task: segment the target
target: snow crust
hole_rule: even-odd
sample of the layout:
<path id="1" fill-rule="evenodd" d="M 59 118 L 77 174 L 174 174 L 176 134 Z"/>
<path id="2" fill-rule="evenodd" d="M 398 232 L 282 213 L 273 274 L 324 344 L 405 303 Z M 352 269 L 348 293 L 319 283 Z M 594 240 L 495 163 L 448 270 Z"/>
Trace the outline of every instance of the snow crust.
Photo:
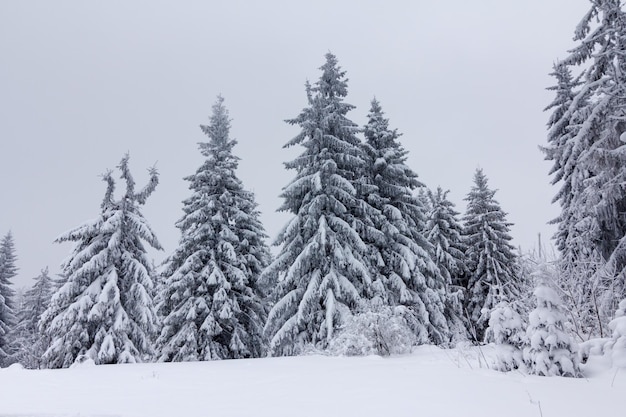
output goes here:
<path id="1" fill-rule="evenodd" d="M 77 416 L 161 417 L 250 416 L 260 417 L 353 416 L 411 416 L 422 415 L 431 417 L 472 416 L 540 416 L 540 409 L 544 416 L 566 416 L 613 415 L 623 407 L 626 388 L 626 373 L 608 369 L 590 378 L 570 378 L 526 376 L 519 372 L 502 373 L 486 368 L 495 355 L 493 346 L 447 350 L 429 346 L 421 346 L 411 355 L 382 358 L 377 356 L 357 357 L 310 356 L 200 362 L 87 366 L 55 370 L 0 369 L 0 415 L 14 415 L 38 417 Z"/>

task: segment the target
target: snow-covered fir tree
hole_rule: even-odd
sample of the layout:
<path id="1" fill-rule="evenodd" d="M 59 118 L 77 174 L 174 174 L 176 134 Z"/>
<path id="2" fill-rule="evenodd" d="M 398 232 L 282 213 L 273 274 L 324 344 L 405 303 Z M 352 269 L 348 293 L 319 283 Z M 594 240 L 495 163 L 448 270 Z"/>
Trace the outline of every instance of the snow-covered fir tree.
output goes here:
<path id="1" fill-rule="evenodd" d="M 594 236 L 598 251 L 608 262 L 615 261 L 620 267 L 626 263 L 626 246 L 626 242 L 621 242 L 626 234 L 626 221 L 623 214 L 626 210 L 626 192 L 622 186 L 626 172 L 624 165 L 626 155 L 623 134 L 626 130 L 623 109 L 626 104 L 626 15 L 619 0 L 598 0 L 592 2 L 592 7 L 577 27 L 575 39 L 580 41 L 580 45 L 573 49 L 570 56 L 564 60 L 571 65 L 581 65 L 585 67 L 582 87 L 575 100 L 580 96 L 592 95 L 591 109 L 585 115 L 582 128 L 575 132 L 578 140 L 584 147 L 584 165 L 591 174 L 585 181 L 584 195 L 588 206 L 595 206 L 596 222 L 599 229 Z M 570 111 L 574 111 L 581 105 L 570 105 Z M 580 99 L 583 104 L 587 104 L 585 100 Z"/>
<path id="2" fill-rule="evenodd" d="M 626 123 L 623 110 L 626 105 L 626 15 L 619 0 L 593 0 L 590 8 L 576 28 L 574 40 L 579 43 L 562 62 L 554 73 L 557 78 L 556 97 L 550 108 L 553 112 L 549 125 L 547 158 L 554 160 L 554 182 L 561 186 L 556 198 L 561 206 L 561 215 L 555 220 L 558 224 L 557 245 L 562 253 L 564 274 L 577 278 L 575 286 L 586 299 L 595 298 L 595 306 L 588 316 L 596 315 L 600 322 L 589 330 L 601 336 L 619 301 L 626 296 L 626 193 L 623 185 L 626 180 Z M 580 79 L 571 80 L 570 72 L 581 73 Z M 589 317 L 583 317 L 584 322 L 593 322 Z M 571 301 L 584 304 L 585 299 Z M 591 294 L 599 288 L 600 294 Z"/>
<path id="3" fill-rule="evenodd" d="M 449 191 L 443 191 L 439 186 L 435 192 L 428 190 L 429 205 L 430 209 L 427 216 L 426 230 L 425 234 L 434 249 L 436 264 L 448 285 L 465 287 L 466 269 L 465 253 L 468 245 L 464 244 L 463 227 L 458 219 L 459 213 L 454 209 L 454 205 L 447 197 Z"/>
<path id="4" fill-rule="evenodd" d="M 487 339 L 493 341 L 496 346 L 496 358 L 495 369 L 504 372 L 524 367 L 523 350 L 527 343 L 526 332 L 526 324 L 519 312 L 507 301 L 500 301 L 491 312 L 489 322 L 489 326 L 486 331 Z"/>
<path id="5" fill-rule="evenodd" d="M 276 243 L 280 248 L 279 254 L 263 274 L 276 283 L 273 296 L 276 301 L 269 314 L 265 329 L 270 341 L 270 355 L 296 355 L 309 345 L 324 349 L 335 332 L 357 308 L 365 293 L 374 291 L 366 257 L 367 247 L 354 227 L 362 220 L 356 215 L 363 204 L 357 199 L 356 182 L 364 164 L 364 157 L 357 136 L 358 126 L 346 117 L 353 106 L 344 102 L 347 92 L 347 81 L 333 54 L 327 53 L 325 64 L 321 67 L 322 75 L 313 87 L 307 83 L 308 106 L 295 118 L 287 122 L 301 128 L 300 133 L 287 143 L 286 147 L 301 145 L 305 151 L 291 162 L 286 163 L 286 168 L 296 170 L 296 177 L 283 190 L 284 203 L 279 210 L 292 213 L 293 217 L 279 234 Z"/>
<path id="6" fill-rule="evenodd" d="M 588 153 L 595 140 L 595 135 L 584 122 L 592 110 L 592 90 L 586 87 L 581 89 L 581 77 L 574 79 L 571 74 L 571 68 L 563 60 L 554 65 L 554 69 L 551 75 L 556 78 L 556 85 L 548 89 L 555 91 L 555 99 L 544 109 L 552 111 L 548 124 L 548 145 L 543 149 L 547 160 L 554 161 L 550 172 L 553 176 L 551 183 L 560 188 L 552 201 L 560 203 L 561 211 L 558 217 L 550 222 L 558 226 L 554 239 L 560 253 L 559 270 L 557 282 L 574 322 L 576 335 L 581 341 L 586 340 L 595 335 L 603 336 L 607 321 L 602 300 L 605 300 L 605 290 L 606 278 L 612 281 L 603 270 L 603 260 L 596 243 L 599 237 L 599 227 L 595 204 L 587 204 L 587 180 L 594 176 L 595 168 L 587 163 Z"/>
<path id="7" fill-rule="evenodd" d="M 35 282 L 32 288 L 28 289 L 25 293 L 22 305 L 17 313 L 18 319 L 18 324 L 15 331 L 18 350 L 16 356 L 16 360 L 26 367 L 32 369 L 36 369 L 40 367 L 41 358 L 48 345 L 48 341 L 40 331 L 38 324 L 42 315 L 48 306 L 54 290 L 54 284 L 52 279 L 49 275 L 48 268 L 44 268 L 38 276 L 34 278 Z"/>
<path id="8" fill-rule="evenodd" d="M 448 191 L 443 191 L 439 186 L 435 192 L 428 190 L 426 194 L 429 208 L 425 230 L 425 234 L 427 239 L 433 247 L 433 258 L 445 282 L 447 293 L 446 316 L 457 337 L 461 336 L 466 339 L 467 333 L 467 323 L 463 313 L 464 291 L 467 286 L 467 271 L 465 255 L 467 249 L 462 225 L 458 219 L 459 213 L 454 209 L 454 205 L 447 197 Z"/>
<path id="9" fill-rule="evenodd" d="M 12 333 L 13 329 L 16 324 L 16 316 L 14 308 L 14 301 L 15 293 L 12 280 L 17 274 L 18 269 L 16 263 L 17 259 L 13 237 L 10 231 L 0 240 L 0 366 L 6 366 L 12 361 L 11 356 L 13 355 L 15 347 L 13 343 Z"/>
<path id="10" fill-rule="evenodd" d="M 159 292 L 160 305 L 158 310 L 163 322 L 163 328 L 158 341 L 160 361 L 186 361 L 258 357 L 264 352 L 263 327 L 267 314 L 258 277 L 270 260 L 269 250 L 264 241 L 266 237 L 252 193 L 244 189 L 236 174 L 239 159 L 231 152 L 237 142 L 229 137 L 230 125 L 229 115 L 220 95 L 213 107 L 209 125 L 200 127 L 210 140 L 199 144 L 201 153 L 206 159 L 193 175 L 185 179 L 190 182 L 191 196 L 183 202 L 184 216 L 176 223 L 181 232 L 179 246 L 166 262 Z"/>
<path id="11" fill-rule="evenodd" d="M 40 328 L 50 343 L 43 357 L 42 365 L 47 368 L 68 367 L 78 360 L 91 359 L 97 364 L 141 362 L 149 359 L 153 352 L 153 340 L 158 330 L 158 321 L 153 303 L 154 281 L 154 271 L 145 249 L 144 242 L 156 249 L 162 248 L 140 209 L 158 185 L 158 174 L 154 168 L 149 170 L 150 180 L 141 191 L 135 191 L 135 182 L 129 170 L 129 156 L 125 155 L 118 167 L 126 184 L 126 191 L 118 201 L 114 199 L 115 182 L 111 171 L 102 176 L 107 186 L 99 217 L 65 233 L 56 239 L 57 242 L 75 242 L 75 246 L 69 258 L 63 263 L 62 267 L 66 282 L 54 295 L 40 322 Z"/>
<path id="12" fill-rule="evenodd" d="M 536 298 L 536 308 L 530 313 L 526 336 L 528 341 L 523 354 L 525 364 L 529 373 L 544 376 L 556 376 L 579 377 L 577 348 L 571 337 L 564 328 L 566 320 L 560 298 L 554 289 L 550 287 L 546 281 L 539 279 L 534 294 Z"/>
<path id="13" fill-rule="evenodd" d="M 590 146 L 589 138 L 577 136 L 582 127 L 582 123 L 589 109 L 587 95 L 576 96 L 581 81 L 572 78 L 570 69 L 562 60 L 554 65 L 552 74 L 556 79 L 556 85 L 547 89 L 555 91 L 555 98 L 543 111 L 552 110 L 548 123 L 548 146 L 542 148 L 548 160 L 554 162 L 549 174 L 553 175 L 552 184 L 560 187 L 552 202 L 558 202 L 561 207 L 560 215 L 550 222 L 557 225 L 557 231 L 554 237 L 557 249 L 562 253 L 562 264 L 569 269 L 576 268 L 578 263 L 585 262 L 592 254 L 592 235 L 593 223 L 589 218 L 594 214 L 585 211 L 589 208 L 581 200 L 585 180 L 591 176 L 589 169 L 582 162 L 583 151 Z"/>
<path id="14" fill-rule="evenodd" d="M 412 191 L 425 188 L 417 179 L 417 174 L 406 165 L 407 152 L 398 141 L 400 135 L 396 129 L 391 129 L 379 102 L 375 98 L 372 103 L 364 129 L 366 162 L 363 176 L 365 185 L 361 189 L 362 197 L 375 211 L 368 215 L 376 232 L 365 233 L 365 239 L 371 249 L 372 266 L 376 295 L 381 292 L 377 287 L 381 284 L 384 289 L 381 302 L 385 305 L 405 306 L 415 319 L 408 322 L 415 323 L 414 331 L 419 342 L 446 343 L 450 340 L 450 324 L 446 318 L 446 307 L 448 303 L 445 278 L 440 272 L 432 258 L 433 248 L 423 234 L 426 220 L 423 206 Z M 458 325 L 461 310 L 455 314 L 451 311 L 455 328 L 463 328 Z"/>
<path id="15" fill-rule="evenodd" d="M 431 201 L 428 195 L 428 194 L 430 190 L 424 185 L 424 186 L 419 187 L 417 193 L 417 198 L 425 214 L 426 213 L 430 213 L 431 209 L 432 209 L 431 205 Z"/>
<path id="16" fill-rule="evenodd" d="M 496 191 L 489 189 L 487 179 L 482 170 L 478 169 L 474 176 L 474 185 L 465 199 L 468 203 L 464 219 L 464 231 L 467 246 L 466 254 L 468 273 L 466 300 L 466 306 L 471 328 L 475 341 L 479 342 L 483 340 L 490 316 L 490 312 L 499 302 L 514 299 L 518 292 L 518 273 L 517 259 L 511 242 L 510 229 L 511 223 L 507 222 L 506 215 L 494 197 Z"/>

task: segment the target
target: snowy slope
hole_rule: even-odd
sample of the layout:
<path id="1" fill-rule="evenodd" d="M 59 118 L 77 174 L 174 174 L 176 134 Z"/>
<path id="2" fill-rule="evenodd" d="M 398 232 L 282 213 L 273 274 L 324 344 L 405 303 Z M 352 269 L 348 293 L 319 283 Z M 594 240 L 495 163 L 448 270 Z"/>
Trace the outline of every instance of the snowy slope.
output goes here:
<path id="1" fill-rule="evenodd" d="M 0 370 L 0 416 L 143 416 L 147 417 L 198 416 L 317 416 L 428 416 L 508 416 L 591 416 L 618 415 L 626 402 L 626 370 L 604 370 L 587 379 L 550 378 L 524 375 L 516 372 L 505 374 L 487 369 L 478 350 L 445 350 L 423 345 L 411 355 L 391 358 L 369 357 L 353 358 L 314 356 L 188 363 L 100 366 L 84 365 L 64 370 L 25 370 L 15 366 Z M 488 358 L 492 351 L 484 347 L 483 352 Z"/>

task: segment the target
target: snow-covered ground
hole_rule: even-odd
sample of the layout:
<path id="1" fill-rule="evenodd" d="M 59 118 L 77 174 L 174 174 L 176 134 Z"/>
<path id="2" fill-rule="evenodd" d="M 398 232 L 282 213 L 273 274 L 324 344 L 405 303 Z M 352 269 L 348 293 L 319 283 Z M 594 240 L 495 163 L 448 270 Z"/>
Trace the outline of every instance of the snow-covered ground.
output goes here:
<path id="1" fill-rule="evenodd" d="M 626 369 L 604 369 L 600 366 L 585 379 L 528 376 L 515 372 L 505 374 L 488 369 L 484 360 L 493 354 L 490 347 L 446 350 L 424 345 L 410 355 L 387 358 L 373 357 L 337 357 L 313 356 L 187 363 L 147 364 L 105 366 L 82 365 L 64 370 L 25 370 L 15 366 L 0 370 L 0 416 L 65 416 L 69 417 L 108 416 L 182 417 L 205 416 L 287 416 L 291 417 L 314 416 L 390 416 L 463 417 L 480 416 L 516 417 L 514 416 L 622 416 L 626 400 Z"/>

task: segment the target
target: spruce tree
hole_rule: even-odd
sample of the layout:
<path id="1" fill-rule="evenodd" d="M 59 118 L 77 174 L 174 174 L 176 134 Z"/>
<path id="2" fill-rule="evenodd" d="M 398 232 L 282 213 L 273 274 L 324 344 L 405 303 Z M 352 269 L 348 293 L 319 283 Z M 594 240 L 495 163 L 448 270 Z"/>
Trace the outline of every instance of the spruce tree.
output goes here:
<path id="1" fill-rule="evenodd" d="M 49 305 L 54 288 L 54 284 L 52 279 L 49 275 L 48 268 L 44 268 L 38 276 L 34 278 L 35 282 L 32 288 L 26 291 L 22 308 L 18 312 L 18 317 L 19 321 L 16 327 L 16 342 L 20 348 L 16 358 L 22 365 L 28 368 L 35 369 L 40 368 L 41 358 L 48 344 L 47 338 L 40 332 L 38 324 L 44 312 Z"/>
<path id="2" fill-rule="evenodd" d="M 286 168 L 296 170 L 296 177 L 283 190 L 284 203 L 279 210 L 292 213 L 293 217 L 279 234 L 276 243 L 280 248 L 279 254 L 265 272 L 266 276 L 276 283 L 273 296 L 276 301 L 269 314 L 265 329 L 270 341 L 270 355 L 291 355 L 301 353 L 309 344 L 324 349 L 336 331 L 357 308 L 365 293 L 371 291 L 371 278 L 366 257 L 367 248 L 360 235 L 353 227 L 363 220 L 357 215 L 361 204 L 357 198 L 356 181 L 365 161 L 356 135 L 359 127 L 346 116 L 355 107 L 344 102 L 347 92 L 347 81 L 333 54 L 327 53 L 325 64 L 321 67 L 322 75 L 313 87 L 307 84 L 308 105 L 296 118 L 286 121 L 301 128 L 300 133 L 287 143 L 286 147 L 301 145 L 305 151 L 293 161 L 286 163 Z"/>
<path id="3" fill-rule="evenodd" d="M 494 197 L 496 191 L 488 188 L 487 179 L 482 170 L 478 169 L 474 176 L 474 185 L 466 198 L 468 204 L 464 219 L 464 224 L 467 248 L 466 253 L 468 272 L 466 307 L 475 341 L 479 342 L 483 340 L 491 310 L 501 301 L 510 301 L 517 295 L 518 287 L 517 259 L 511 242 L 510 229 L 511 223 L 507 222 L 506 215 Z"/>
<path id="4" fill-rule="evenodd" d="M 554 162 L 549 174 L 553 175 L 551 184 L 561 186 L 553 200 L 561 205 L 561 214 L 550 223 L 557 225 L 557 231 L 554 237 L 557 249 L 562 253 L 562 264 L 569 270 L 588 260 L 593 254 L 592 246 L 594 224 L 589 217 L 594 215 L 583 202 L 584 181 L 591 176 L 591 172 L 583 162 L 584 151 L 590 146 L 589 139 L 579 136 L 585 116 L 589 110 L 587 95 L 577 95 L 581 81 L 572 77 L 570 68 L 562 61 L 554 65 L 552 74 L 556 79 L 556 85 L 547 89 L 555 91 L 555 98 L 543 111 L 552 110 L 548 125 L 548 147 L 542 148 L 548 160 Z"/>
<path id="5" fill-rule="evenodd" d="M 623 151 L 624 135 L 626 124 L 623 120 L 623 109 L 626 104 L 626 15 L 619 0 L 599 0 L 593 2 L 590 10 L 576 28 L 575 39 L 581 42 L 564 61 L 569 65 L 577 65 L 584 68 L 583 85 L 574 100 L 578 103 L 570 105 L 570 112 L 578 110 L 582 104 L 588 104 L 582 98 L 592 95 L 591 107 L 584 116 L 582 128 L 577 131 L 576 137 L 584 153 L 581 163 L 590 174 L 584 181 L 583 197 L 580 202 L 595 210 L 587 210 L 594 214 L 596 228 L 592 237 L 597 251 L 601 256 L 620 270 L 626 263 L 626 240 L 622 240 L 626 235 L 626 222 L 624 214 L 626 210 L 626 193 L 622 186 L 626 176 L 624 165 L 626 155 Z"/>
<path id="6" fill-rule="evenodd" d="M 543 111 L 552 110 L 548 123 L 548 146 L 542 148 L 547 160 L 553 161 L 550 173 L 553 177 L 551 183 L 560 188 L 552 201 L 559 204 L 561 208 L 560 215 L 549 223 L 557 225 L 557 231 L 553 238 L 560 253 L 559 265 L 558 284 L 571 313 L 575 317 L 576 332 L 583 341 L 588 335 L 603 331 L 596 320 L 597 315 L 590 303 L 593 298 L 601 297 L 600 287 L 594 283 L 594 276 L 601 268 L 602 260 L 594 245 L 599 228 L 596 221 L 595 207 L 587 205 L 585 201 L 585 181 L 593 175 L 593 171 L 584 163 L 592 136 L 579 135 L 586 117 L 591 109 L 588 94 L 579 94 L 581 87 L 580 77 L 573 79 L 570 68 L 563 60 L 554 65 L 552 74 L 557 84 L 547 89 L 555 92 L 555 98 Z"/>
<path id="7" fill-rule="evenodd" d="M 181 232 L 179 246 L 166 262 L 161 285 L 159 312 L 164 324 L 158 343 L 160 361 L 187 361 L 258 357 L 264 352 L 262 330 L 267 315 L 259 282 L 259 275 L 269 262 L 269 250 L 264 241 L 266 236 L 260 221 L 253 194 L 245 190 L 236 175 L 238 159 L 231 151 L 237 142 L 229 137 L 230 120 L 221 95 L 214 106 L 209 125 L 200 127 L 210 140 L 199 144 L 201 153 L 206 159 L 193 175 L 186 177 L 193 195 L 183 202 L 184 216 L 176 223 Z"/>
<path id="8" fill-rule="evenodd" d="M 435 192 L 428 189 L 427 193 L 429 212 L 428 210 L 425 234 L 427 239 L 433 247 L 433 259 L 446 285 L 447 300 L 445 313 L 450 327 L 457 339 L 467 339 L 467 322 L 463 313 L 463 304 L 465 297 L 464 291 L 467 285 L 467 271 L 465 253 L 467 248 L 463 228 L 457 217 L 459 213 L 454 209 L 454 205 L 447 197 L 448 191 L 443 191 L 439 186 Z"/>
<path id="9" fill-rule="evenodd" d="M 561 250 L 563 275 L 577 278 L 574 286 L 583 297 L 579 300 L 568 300 L 568 304 L 584 305 L 590 298 L 595 298 L 592 312 L 580 315 L 583 322 L 592 323 L 594 315 L 600 320 L 588 330 L 593 334 L 601 335 L 618 303 L 626 294 L 626 192 L 623 185 L 626 180 L 626 154 L 624 150 L 626 123 L 623 119 L 623 109 L 626 103 L 626 15 L 619 0 L 598 0 L 591 2 L 591 7 L 576 28 L 574 40 L 579 43 L 562 62 L 554 73 L 557 78 L 556 97 L 550 108 L 553 112 L 549 125 L 547 158 L 554 160 L 554 183 L 559 183 L 561 188 L 555 198 L 561 204 L 561 213 L 558 218 L 557 246 Z M 582 74 L 574 81 L 569 75 L 573 71 Z"/>
<path id="10" fill-rule="evenodd" d="M 12 233 L 8 232 L 0 242 L 0 366 L 5 366 L 11 363 L 11 357 L 14 352 L 14 346 L 11 332 L 16 324 L 16 317 L 14 307 L 14 303 L 15 291 L 13 287 L 12 279 L 17 275 L 16 256 Z"/>
<path id="11" fill-rule="evenodd" d="M 417 174 L 406 165 L 407 152 L 399 142 L 400 133 L 391 129 L 379 102 L 373 99 L 364 130 L 365 140 L 364 146 L 366 159 L 362 197 L 368 205 L 374 209 L 369 216 L 377 233 L 366 233 L 366 240 L 371 248 L 374 283 L 384 286 L 383 303 L 392 306 L 402 305 L 408 308 L 413 329 L 419 342 L 441 344 L 448 342 L 450 337 L 450 329 L 445 316 L 447 300 L 446 283 L 431 255 L 433 248 L 423 234 L 426 222 L 424 208 L 419 199 L 413 194 L 414 190 L 426 188 L 417 180 Z"/>
<path id="12" fill-rule="evenodd" d="M 153 339 L 158 329 L 158 322 L 153 303 L 153 291 L 154 271 L 146 253 L 144 242 L 156 249 L 162 248 L 140 209 L 158 185 L 158 174 L 154 168 L 149 170 L 150 180 L 140 192 L 135 192 L 135 183 L 128 166 L 129 156 L 125 155 L 120 164 L 121 177 L 126 183 L 126 193 L 118 200 L 114 199 L 115 182 L 111 171 L 102 176 L 107 186 L 99 217 L 65 233 L 57 238 L 56 242 L 76 242 L 71 256 L 61 265 L 66 281 L 53 297 L 40 322 L 40 328 L 51 341 L 43 357 L 43 366 L 47 368 L 68 367 L 78 360 L 90 359 L 99 364 L 142 362 L 149 359 L 153 352 Z"/>
<path id="13" fill-rule="evenodd" d="M 466 271 L 466 263 L 465 254 L 467 247 L 464 242 L 463 227 L 458 219 L 459 213 L 454 209 L 454 205 L 447 197 L 449 191 L 443 191 L 439 186 L 435 192 L 428 190 L 428 194 L 430 209 L 426 226 L 426 237 L 433 247 L 435 255 L 435 262 L 447 284 L 458 287 L 465 287 Z"/>

